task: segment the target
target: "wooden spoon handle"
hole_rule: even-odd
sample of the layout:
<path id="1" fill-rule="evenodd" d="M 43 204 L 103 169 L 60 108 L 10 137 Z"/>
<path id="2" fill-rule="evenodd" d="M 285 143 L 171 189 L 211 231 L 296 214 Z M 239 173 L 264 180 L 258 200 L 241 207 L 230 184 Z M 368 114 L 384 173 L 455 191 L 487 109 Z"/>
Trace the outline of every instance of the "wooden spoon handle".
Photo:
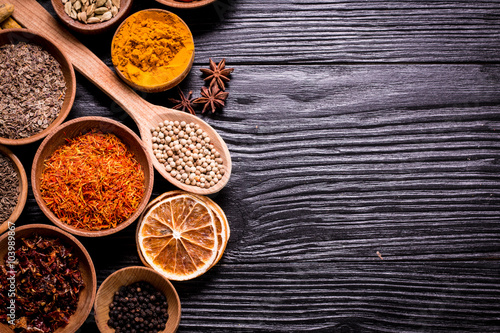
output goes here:
<path id="1" fill-rule="evenodd" d="M 115 75 L 111 69 L 67 30 L 35 0 L 8 0 L 15 6 L 14 18 L 23 26 L 37 33 L 42 34 L 55 43 L 69 59 L 75 68 L 84 76 L 104 92 L 129 114 L 134 120 L 139 127 L 141 131 L 146 130 L 143 125 L 148 123 L 148 118 L 151 117 L 151 104 L 143 99 Z"/>

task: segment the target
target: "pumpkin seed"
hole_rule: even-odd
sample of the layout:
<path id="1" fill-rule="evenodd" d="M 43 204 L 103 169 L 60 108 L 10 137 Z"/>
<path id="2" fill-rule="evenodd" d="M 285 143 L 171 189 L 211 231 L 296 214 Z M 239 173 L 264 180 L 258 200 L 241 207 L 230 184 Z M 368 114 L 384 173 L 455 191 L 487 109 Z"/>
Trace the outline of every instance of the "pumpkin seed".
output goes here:
<path id="1" fill-rule="evenodd" d="M 113 16 L 111 11 L 108 11 L 104 13 L 101 18 L 101 21 L 106 21 L 110 20 Z"/>
<path id="2" fill-rule="evenodd" d="M 95 9 L 95 4 L 91 4 L 87 9 L 86 11 L 87 15 L 87 17 L 90 17 L 94 15 Z"/>
<path id="3" fill-rule="evenodd" d="M 70 3 L 69 1 L 65 3 L 64 8 L 65 13 L 69 15 L 70 17 L 71 13 L 72 6 L 71 1 Z"/>
<path id="4" fill-rule="evenodd" d="M 102 21 L 99 18 L 95 17 L 90 17 L 89 19 L 88 17 L 87 23 L 99 23 Z"/>
<path id="5" fill-rule="evenodd" d="M 87 23 L 87 16 L 85 11 L 78 13 L 78 20 L 79 20 L 84 23 Z"/>
<path id="6" fill-rule="evenodd" d="M 98 15 L 102 15 L 108 11 L 107 7 L 100 7 L 95 9 L 95 14 Z"/>
<path id="7" fill-rule="evenodd" d="M 64 10 L 67 15 L 76 20 L 86 23 L 97 23 L 109 20 L 117 15 L 120 7 L 120 0 L 61 0 L 64 6 Z"/>

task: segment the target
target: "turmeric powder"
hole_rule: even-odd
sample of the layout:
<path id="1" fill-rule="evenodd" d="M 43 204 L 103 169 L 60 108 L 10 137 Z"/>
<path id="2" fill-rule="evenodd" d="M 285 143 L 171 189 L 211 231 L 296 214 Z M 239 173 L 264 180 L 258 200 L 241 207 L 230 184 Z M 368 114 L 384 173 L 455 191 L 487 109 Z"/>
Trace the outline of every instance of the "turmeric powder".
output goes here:
<path id="1" fill-rule="evenodd" d="M 112 61 L 116 69 L 120 71 L 126 78 L 139 86 L 153 88 L 160 86 L 180 76 L 192 62 L 194 55 L 194 44 L 191 32 L 185 23 L 177 15 L 161 10 L 143 10 L 132 15 L 123 23 L 114 36 L 112 44 Z"/>

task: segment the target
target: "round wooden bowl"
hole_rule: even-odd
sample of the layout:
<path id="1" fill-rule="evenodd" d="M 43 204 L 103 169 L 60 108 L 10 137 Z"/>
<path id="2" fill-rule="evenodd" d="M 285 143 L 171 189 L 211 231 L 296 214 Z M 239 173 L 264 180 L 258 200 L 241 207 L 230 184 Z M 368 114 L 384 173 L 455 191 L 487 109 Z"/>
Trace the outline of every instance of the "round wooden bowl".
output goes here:
<path id="1" fill-rule="evenodd" d="M 185 22 L 175 14 L 165 10 L 157 9 L 146 9 L 133 14 L 120 24 L 113 37 L 111 48 L 112 61 L 116 72 L 119 77 L 131 87 L 137 90 L 149 93 L 163 92 L 176 86 L 188 75 L 193 65 L 195 53 L 194 50 L 194 42 L 191 31 Z M 140 15 L 145 12 L 149 12 L 164 13 L 173 16 L 179 20 L 181 24 L 190 35 L 190 39 L 193 44 L 193 51 L 190 59 L 181 73 L 176 77 L 168 81 L 162 82 L 155 85 L 141 85 L 131 80 L 119 70 L 115 61 L 114 51 L 117 47 L 115 42 L 116 36 L 120 33 L 120 29 L 137 15 Z"/>
<path id="2" fill-rule="evenodd" d="M 16 139 L 0 138 L 0 144 L 9 145 L 23 145 L 32 143 L 45 137 L 66 119 L 73 105 L 76 92 L 76 80 L 73 66 L 67 57 L 55 44 L 45 37 L 41 35 L 25 29 L 7 29 L 5 30 L 0 30 L 0 46 L 7 44 L 14 44 L 20 42 L 32 43 L 40 46 L 54 57 L 60 65 L 66 82 L 66 92 L 62 107 L 58 116 L 45 130 L 26 138 Z"/>
<path id="3" fill-rule="evenodd" d="M 167 6 L 176 8 L 189 9 L 203 7 L 216 1 L 217 0 L 194 0 L 191 2 L 187 2 L 172 0 L 155 0 L 159 3 Z"/>
<path id="4" fill-rule="evenodd" d="M 54 9 L 59 19 L 70 29 L 79 33 L 89 35 L 102 33 L 114 27 L 124 19 L 130 11 L 133 0 L 120 0 L 120 8 L 116 16 L 109 20 L 104 22 L 98 23 L 90 23 L 86 24 L 72 18 L 66 13 L 64 9 L 64 5 L 61 0 L 51 0 Z"/>
<path id="5" fill-rule="evenodd" d="M 168 313 L 169 317 L 165 329 L 160 333 L 171 333 L 176 332 L 180 322 L 181 316 L 181 306 L 178 294 L 170 281 L 152 269 L 139 266 L 127 267 L 119 270 L 110 275 L 100 286 L 95 299 L 94 310 L 96 323 L 101 333 L 112 333 L 116 331 L 107 325 L 109 318 L 109 306 L 113 299 L 114 295 L 121 286 L 126 286 L 136 282 L 143 281 L 148 282 L 165 295 L 168 305 Z"/>
<path id="6" fill-rule="evenodd" d="M 43 213 L 57 226 L 73 234 L 88 237 L 97 237 L 109 235 L 117 232 L 125 228 L 134 222 L 139 216 L 147 204 L 152 192 L 154 177 L 154 171 L 150 156 L 139 137 L 134 132 L 124 125 L 116 121 L 102 117 L 81 117 L 67 122 L 59 127 L 42 142 L 34 158 L 31 175 L 31 181 L 34 195 L 37 202 Z M 96 130 L 106 133 L 112 133 L 122 140 L 128 148 L 134 155 L 142 167 L 145 179 L 144 182 L 145 193 L 136 211 L 127 220 L 120 223 L 117 227 L 105 230 L 93 231 L 81 229 L 71 226 L 61 221 L 55 215 L 47 206 L 41 196 L 40 189 L 40 182 L 42 173 L 45 167 L 43 162 L 52 155 L 57 148 L 66 143 L 66 139 L 79 136 L 92 130 Z"/>
<path id="7" fill-rule="evenodd" d="M 8 227 L 16 222 L 23 210 L 27 199 L 28 189 L 28 182 L 26 173 L 24 168 L 21 162 L 7 147 L 0 145 L 0 152 L 6 156 L 11 159 L 18 176 L 19 180 L 19 195 L 16 206 L 7 221 L 0 221 L 0 234 L 2 234 Z"/>
<path id="8" fill-rule="evenodd" d="M 16 244 L 20 244 L 21 239 L 29 237 L 35 233 L 42 236 L 57 238 L 61 240 L 64 245 L 71 247 L 73 252 L 79 258 L 79 269 L 85 285 L 80 294 L 76 312 L 70 317 L 68 325 L 55 330 L 54 333 L 75 333 L 85 321 L 89 315 L 95 298 L 97 286 L 96 272 L 91 258 L 83 245 L 73 236 L 53 226 L 41 224 L 30 224 L 14 228 Z M 11 239 L 10 231 L 0 237 L 0 266 L 5 264 L 5 257 L 8 251 L 8 243 Z M 0 332 L 11 333 L 15 333 L 6 324 L 0 323 Z"/>

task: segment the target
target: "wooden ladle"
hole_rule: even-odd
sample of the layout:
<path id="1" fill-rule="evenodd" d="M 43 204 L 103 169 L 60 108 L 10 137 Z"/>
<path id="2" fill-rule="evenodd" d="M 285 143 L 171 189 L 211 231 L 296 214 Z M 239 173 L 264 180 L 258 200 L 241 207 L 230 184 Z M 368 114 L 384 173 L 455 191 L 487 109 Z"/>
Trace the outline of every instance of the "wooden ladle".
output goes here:
<path id="1" fill-rule="evenodd" d="M 224 141 L 212 127 L 199 118 L 191 114 L 151 104 L 143 99 L 115 75 L 113 71 L 67 30 L 35 0 L 9 0 L 15 6 L 14 19 L 27 28 L 42 34 L 53 41 L 68 57 L 76 70 L 97 86 L 120 106 L 135 122 L 139 129 L 141 138 L 152 158 L 154 167 L 168 181 L 179 188 L 196 194 L 207 195 L 219 192 L 227 183 L 231 173 L 232 165 L 229 151 Z M 166 120 L 192 122 L 199 125 L 209 136 L 213 145 L 220 153 L 225 169 L 222 179 L 210 188 L 202 188 L 182 183 L 170 175 L 158 161 L 152 151 L 152 135 L 150 129 L 156 127 L 158 123 Z"/>

